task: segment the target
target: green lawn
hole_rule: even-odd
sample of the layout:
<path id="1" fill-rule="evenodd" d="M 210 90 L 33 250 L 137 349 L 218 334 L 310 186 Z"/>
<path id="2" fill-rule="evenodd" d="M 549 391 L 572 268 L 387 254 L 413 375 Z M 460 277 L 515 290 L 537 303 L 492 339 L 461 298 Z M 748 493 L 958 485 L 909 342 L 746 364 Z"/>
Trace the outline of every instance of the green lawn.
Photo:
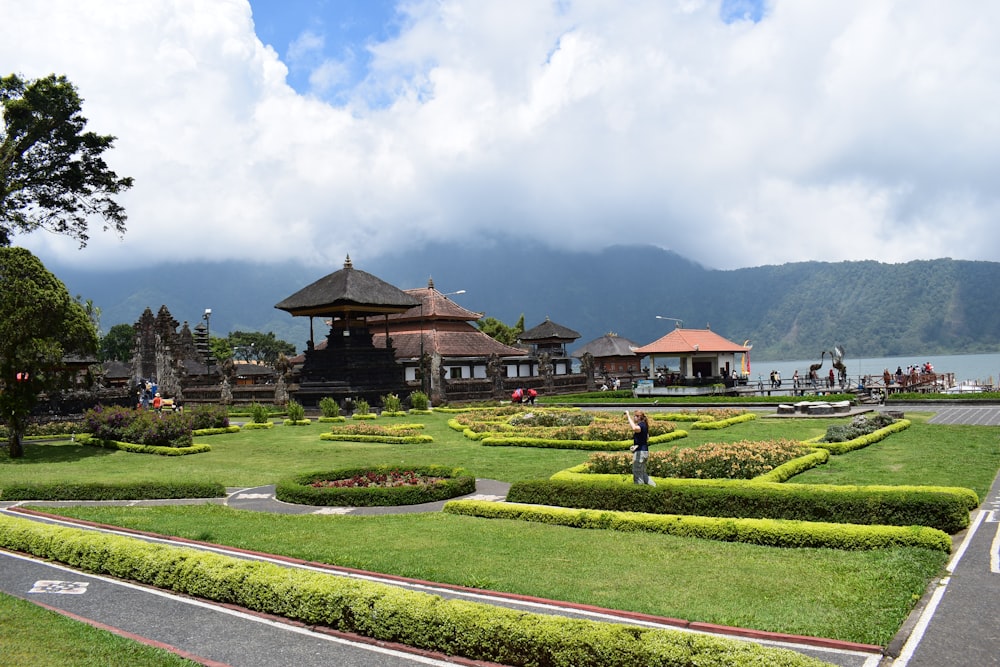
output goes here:
<path id="1" fill-rule="evenodd" d="M 215 506 L 142 508 L 77 508 L 58 510 L 67 515 L 380 572 L 547 597 L 694 620 L 883 645 L 889 641 L 927 585 L 944 564 L 945 555 L 913 548 L 857 553 L 817 549 L 778 549 L 647 534 L 615 533 L 430 513 L 373 517 L 263 515 Z M 236 486 L 262 485 L 299 471 L 374 464 L 411 465 L 433 463 L 464 467 L 476 476 L 510 481 L 543 477 L 586 460 L 588 452 L 481 446 L 446 427 L 447 414 L 404 418 L 424 423 L 436 442 L 424 445 L 386 445 L 319 441 L 325 426 L 285 427 L 205 438 L 213 452 L 185 457 L 158 457 L 85 448 L 70 444 L 28 444 L 25 460 L 0 460 L 0 487 L 11 481 L 91 481 L 125 479 L 196 479 Z M 925 414 L 906 415 L 914 422 L 910 429 L 795 478 L 794 482 L 966 486 L 983 496 L 1000 466 L 1000 447 L 993 427 L 928 426 Z M 717 431 L 694 431 L 679 443 L 693 446 L 707 442 L 814 437 L 839 420 L 761 419 Z"/>

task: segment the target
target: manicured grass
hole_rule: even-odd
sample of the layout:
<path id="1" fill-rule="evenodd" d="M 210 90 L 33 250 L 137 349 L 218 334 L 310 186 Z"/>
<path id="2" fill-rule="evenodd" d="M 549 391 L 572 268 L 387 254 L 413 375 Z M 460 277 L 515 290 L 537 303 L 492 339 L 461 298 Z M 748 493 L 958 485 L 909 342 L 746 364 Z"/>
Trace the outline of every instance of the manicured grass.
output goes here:
<path id="1" fill-rule="evenodd" d="M 5 667 L 107 667 L 111 666 L 132 667 L 180 667 L 193 666 L 197 664 L 162 649 L 151 647 L 71 619 L 17 598 L 0 594 L 0 660 Z"/>
<path id="2" fill-rule="evenodd" d="M 270 515 L 206 505 L 191 507 L 79 507 L 58 509 L 59 513 L 101 522 L 378 572 L 720 624 L 881 644 L 888 643 L 925 587 L 946 560 L 946 554 L 919 549 L 848 552 L 820 549 L 780 549 L 640 533 L 619 533 L 430 513 L 362 517 L 319 515 Z"/>
<path id="3" fill-rule="evenodd" d="M 1000 441 L 997 437 L 995 427 L 956 425 L 930 425 L 915 423 L 909 428 L 893 435 L 878 444 L 841 456 L 832 456 L 827 464 L 803 473 L 794 479 L 795 483 L 845 484 L 938 485 L 971 488 L 984 500 L 1000 465 Z M 916 415 L 906 415 L 911 419 L 916 419 Z"/>
<path id="4" fill-rule="evenodd" d="M 914 548 L 852 553 L 828 550 L 788 550 L 643 534 L 612 533 L 433 513 L 374 517 L 265 515 L 213 506 L 141 508 L 76 508 L 59 510 L 67 515 L 369 570 L 716 623 L 886 645 L 944 562 L 945 555 Z M 117 479 L 205 480 L 236 486 L 264 485 L 296 472 L 372 464 L 461 466 L 477 477 L 514 481 L 543 477 L 586 460 L 588 452 L 481 446 L 446 427 L 448 415 L 437 414 L 406 419 L 423 423 L 436 442 L 424 445 L 389 445 L 319 441 L 327 426 L 283 427 L 205 438 L 214 451 L 187 457 L 162 457 L 92 449 L 66 443 L 28 444 L 25 460 L 0 460 L 0 487 L 12 481 L 113 481 Z M 907 414 L 913 426 L 863 450 L 835 457 L 826 466 L 797 477 L 793 481 L 847 484 L 920 484 L 969 487 L 983 495 L 1000 465 L 995 428 L 926 425 L 926 414 Z M 680 446 L 734 440 L 809 439 L 844 419 L 759 419 L 720 430 L 691 430 Z"/>

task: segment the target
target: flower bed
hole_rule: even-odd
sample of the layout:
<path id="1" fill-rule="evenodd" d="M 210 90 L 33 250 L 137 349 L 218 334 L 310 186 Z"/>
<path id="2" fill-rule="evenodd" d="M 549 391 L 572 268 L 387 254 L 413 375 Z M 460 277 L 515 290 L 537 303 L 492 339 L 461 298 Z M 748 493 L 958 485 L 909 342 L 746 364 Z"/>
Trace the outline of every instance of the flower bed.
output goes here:
<path id="1" fill-rule="evenodd" d="M 467 474 L 463 469 L 440 466 L 424 466 L 401 469 L 385 466 L 370 468 L 351 468 L 303 474 L 278 482 L 276 489 L 276 498 L 285 502 L 321 506 L 385 506 L 410 505 L 445 500 L 475 492 L 475 478 Z"/>
<path id="2" fill-rule="evenodd" d="M 329 432 L 321 434 L 320 438 L 324 440 L 366 442 L 379 442 L 393 444 L 411 444 L 433 442 L 433 437 L 419 432 L 424 428 L 424 424 L 410 423 L 386 426 L 361 422 L 332 426 Z"/>
<path id="3" fill-rule="evenodd" d="M 658 477 L 668 477 L 702 479 L 751 479 L 768 472 L 785 463 L 808 453 L 808 449 L 798 442 L 789 440 L 776 440 L 759 442 L 744 441 L 724 443 L 709 443 L 696 447 L 674 447 L 664 451 L 651 452 L 647 465 L 648 474 Z M 589 472 L 597 474 L 631 474 L 632 455 L 596 453 L 590 456 L 587 463 Z"/>
<path id="4" fill-rule="evenodd" d="M 632 442 L 633 432 L 623 414 L 596 412 L 558 410 L 543 411 L 519 409 L 514 412 L 496 410 L 456 415 L 448 424 L 454 429 L 462 431 L 469 438 L 479 440 L 485 445 L 496 446 L 523 446 L 577 449 L 627 449 Z M 659 444 L 687 434 L 675 430 L 675 425 L 669 422 L 659 421 L 649 423 L 649 444 Z"/>

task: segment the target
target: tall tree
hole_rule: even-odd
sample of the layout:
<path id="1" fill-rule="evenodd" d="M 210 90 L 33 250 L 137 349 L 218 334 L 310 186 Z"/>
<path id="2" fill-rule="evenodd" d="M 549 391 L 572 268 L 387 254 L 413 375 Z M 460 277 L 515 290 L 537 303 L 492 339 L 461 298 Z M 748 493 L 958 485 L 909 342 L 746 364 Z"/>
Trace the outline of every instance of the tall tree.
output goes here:
<path id="1" fill-rule="evenodd" d="M 256 332 L 232 331 L 227 338 L 236 358 L 246 361 L 260 362 L 273 367 L 281 355 L 290 356 L 295 355 L 295 346 L 288 342 L 277 338 L 273 332 L 264 333 Z"/>
<path id="2" fill-rule="evenodd" d="M 64 284 L 44 267 L 40 260 L 24 248 L 0 248 L 0 418 L 9 428 L 9 452 L 12 459 L 23 456 L 22 438 L 40 393 L 64 387 L 69 383 L 71 375 L 64 362 L 66 355 L 93 355 L 97 349 L 96 332 L 83 307 L 70 296 Z"/>
<path id="3" fill-rule="evenodd" d="M 63 76 L 52 75 L 34 80 L 24 80 L 13 74 L 0 79 L 0 219 L 0 246 L 10 246 L 13 235 L 43 229 L 75 238 L 83 248 L 89 239 L 87 222 L 96 215 L 105 219 L 104 230 L 113 229 L 119 236 L 125 232 L 126 212 L 112 197 L 133 186 L 133 178 L 119 176 L 109 168 L 101 155 L 113 146 L 115 137 L 84 131 L 87 120 L 81 113 L 81 100 L 75 87 Z"/>
<path id="4" fill-rule="evenodd" d="M 133 325 L 125 324 L 116 324 L 110 328 L 107 334 L 100 338 L 99 359 L 103 361 L 115 360 L 127 363 L 131 361 L 135 343 L 136 333 Z"/>

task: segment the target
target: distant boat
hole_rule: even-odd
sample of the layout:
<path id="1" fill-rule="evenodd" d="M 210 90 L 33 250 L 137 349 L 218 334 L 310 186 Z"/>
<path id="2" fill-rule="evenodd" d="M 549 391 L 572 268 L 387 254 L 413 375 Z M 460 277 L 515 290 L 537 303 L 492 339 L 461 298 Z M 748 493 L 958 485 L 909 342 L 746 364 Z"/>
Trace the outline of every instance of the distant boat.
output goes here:
<path id="1" fill-rule="evenodd" d="M 990 388 L 981 385 L 970 383 L 961 383 L 944 391 L 945 394 L 981 393 L 986 391 Z"/>

